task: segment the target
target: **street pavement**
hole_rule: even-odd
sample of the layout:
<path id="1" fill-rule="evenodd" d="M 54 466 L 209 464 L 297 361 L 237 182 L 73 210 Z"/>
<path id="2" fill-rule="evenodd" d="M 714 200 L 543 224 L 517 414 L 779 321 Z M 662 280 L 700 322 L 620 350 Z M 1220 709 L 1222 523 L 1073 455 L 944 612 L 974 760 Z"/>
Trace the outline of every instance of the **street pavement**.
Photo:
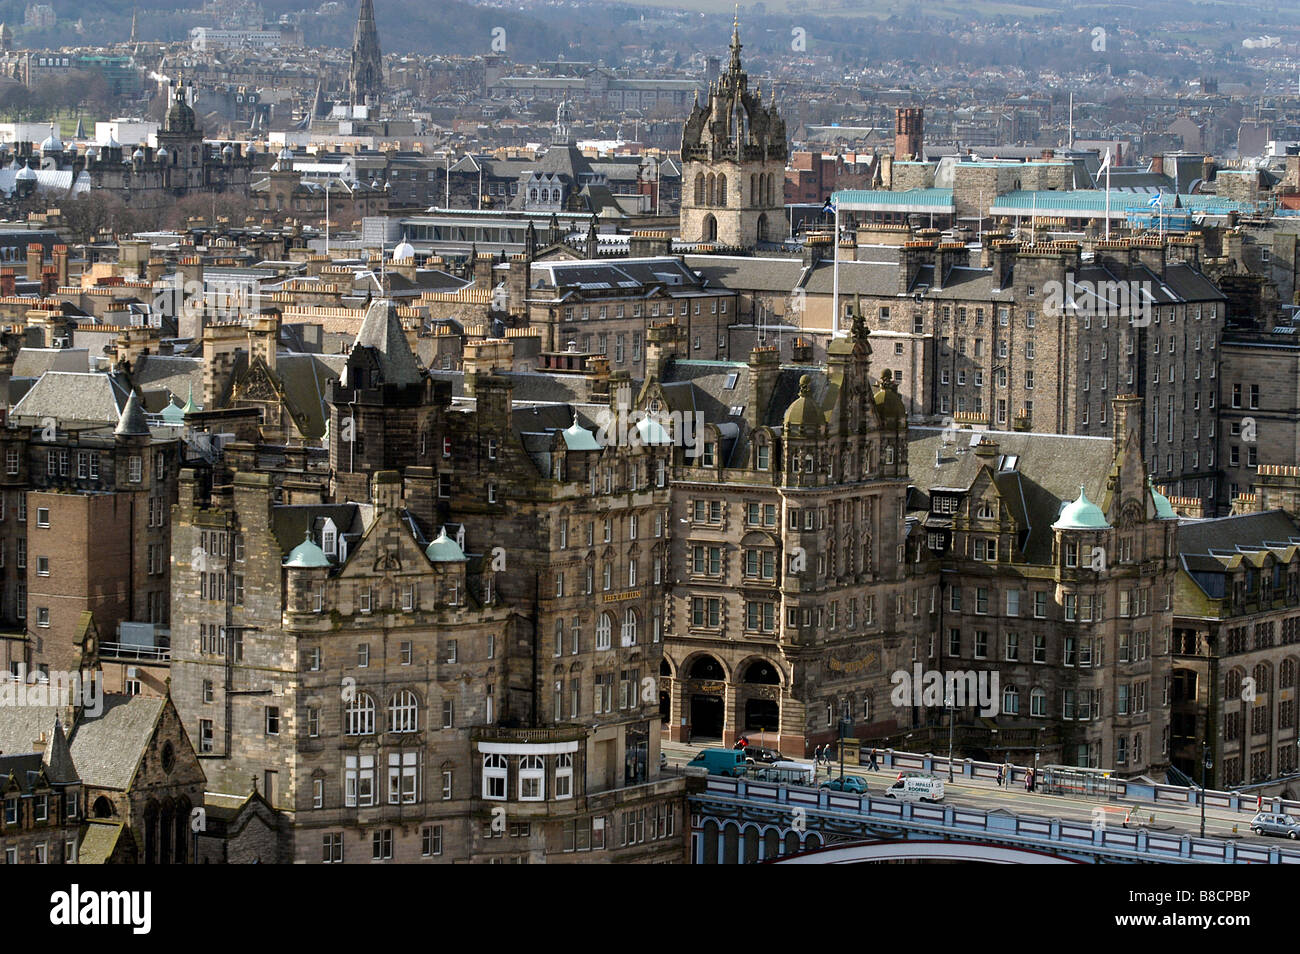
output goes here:
<path id="1" fill-rule="evenodd" d="M 1198 835 L 1200 830 L 1200 812 L 1198 806 L 1182 807 L 1131 800 L 1112 800 L 1025 792 L 1022 784 L 1000 789 L 992 779 L 967 779 L 958 774 L 952 782 L 948 782 L 945 770 L 934 773 L 945 782 L 945 803 L 988 811 L 998 809 L 1019 815 L 1093 823 L 1098 806 L 1120 811 L 1106 811 L 1106 827 L 1148 828 L 1153 831 Z M 1292 844 L 1287 839 L 1253 835 L 1248 827 L 1255 812 L 1252 804 L 1251 810 L 1239 812 L 1207 805 L 1205 832 L 1208 837 L 1238 837 L 1264 843 Z M 846 763 L 843 774 L 860 776 L 867 780 L 868 796 L 879 796 L 899 773 L 885 768 L 873 773 L 863 766 Z M 661 745 L 671 765 L 684 765 L 700 750 L 709 746 L 699 743 L 688 744 L 666 741 Z M 840 775 L 840 767 L 837 761 L 829 774 L 824 765 L 817 768 L 818 782 Z M 1126 809 L 1133 808 L 1127 826 L 1123 825 Z M 811 764 L 811 759 L 790 758 L 789 761 Z"/>

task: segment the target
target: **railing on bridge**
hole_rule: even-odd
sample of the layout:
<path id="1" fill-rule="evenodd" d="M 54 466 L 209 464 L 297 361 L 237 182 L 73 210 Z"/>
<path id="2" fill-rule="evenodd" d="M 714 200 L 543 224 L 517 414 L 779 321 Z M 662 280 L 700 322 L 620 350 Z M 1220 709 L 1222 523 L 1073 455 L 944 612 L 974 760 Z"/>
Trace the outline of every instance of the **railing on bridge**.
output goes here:
<path id="1" fill-rule="evenodd" d="M 1000 809 L 990 812 L 963 806 L 901 802 L 891 799 L 708 775 L 698 787 L 688 782 L 688 797 L 697 820 L 711 820 L 721 834 L 731 825 L 738 831 L 755 826 L 762 833 L 774 827 L 783 842 L 792 830 L 817 835 L 816 845 L 825 842 L 821 832 L 876 839 L 883 828 L 928 837 L 956 838 L 1016 846 L 1066 856 L 1124 861 L 1164 863 L 1243 863 L 1300 864 L 1300 852 L 1274 846 L 1137 829 L 1117 828 L 1061 819 L 1012 814 Z M 741 857 L 739 861 L 767 860 Z M 766 841 L 760 833 L 756 845 Z M 703 860 L 697 848 L 695 861 Z"/>

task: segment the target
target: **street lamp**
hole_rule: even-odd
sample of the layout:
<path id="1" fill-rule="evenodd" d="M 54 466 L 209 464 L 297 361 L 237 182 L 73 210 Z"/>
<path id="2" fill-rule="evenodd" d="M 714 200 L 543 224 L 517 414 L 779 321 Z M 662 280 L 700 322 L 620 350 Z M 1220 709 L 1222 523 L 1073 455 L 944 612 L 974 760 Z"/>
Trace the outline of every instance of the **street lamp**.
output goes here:
<path id="1" fill-rule="evenodd" d="M 954 737 L 954 723 L 955 713 L 953 704 L 954 700 L 954 694 L 950 686 L 945 701 L 948 707 L 949 721 L 949 739 L 948 762 L 949 782 L 954 782 L 953 761 Z"/>
<path id="2" fill-rule="evenodd" d="M 1205 807 L 1206 773 L 1208 769 L 1212 767 L 1212 761 L 1208 741 L 1203 746 L 1202 769 L 1201 789 L 1199 798 L 1200 804 L 1200 837 L 1204 838 L 1205 834 Z"/>

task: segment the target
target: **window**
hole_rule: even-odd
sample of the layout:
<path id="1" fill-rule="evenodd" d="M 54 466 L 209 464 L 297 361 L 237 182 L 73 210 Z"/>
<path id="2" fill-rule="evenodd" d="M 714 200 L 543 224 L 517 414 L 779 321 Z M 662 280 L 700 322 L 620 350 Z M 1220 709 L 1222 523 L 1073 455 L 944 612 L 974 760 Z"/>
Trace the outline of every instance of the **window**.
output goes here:
<path id="1" fill-rule="evenodd" d="M 373 832 L 372 837 L 372 860 L 391 860 L 393 837 L 391 829 L 384 829 Z"/>
<path id="2" fill-rule="evenodd" d="M 347 755 L 345 759 L 344 775 L 345 789 L 345 805 L 349 807 L 370 807 L 377 804 L 377 796 L 375 788 L 375 755 Z"/>
<path id="3" fill-rule="evenodd" d="M 518 767 L 519 771 L 518 784 L 519 799 L 524 801 L 531 800 L 543 800 L 545 793 L 545 783 L 544 760 L 542 756 L 537 755 L 519 756 Z"/>
<path id="4" fill-rule="evenodd" d="M 435 826 L 427 826 L 422 829 L 422 855 L 427 857 L 442 855 L 442 825 Z"/>
<path id="5" fill-rule="evenodd" d="M 49 509 L 44 507 L 39 507 L 37 510 L 37 526 L 43 528 L 48 528 L 50 525 L 50 520 Z"/>
<path id="6" fill-rule="evenodd" d="M 482 797 L 486 799 L 501 800 L 506 799 L 507 769 L 507 759 L 505 755 L 493 753 L 483 755 L 483 780 Z"/>
<path id="7" fill-rule="evenodd" d="M 200 731 L 200 752 L 207 753 L 213 752 L 213 724 L 212 720 L 203 719 L 199 721 Z"/>
<path id="8" fill-rule="evenodd" d="M 419 753 L 415 751 L 389 752 L 388 761 L 388 804 L 413 804 L 419 800 Z"/>
<path id="9" fill-rule="evenodd" d="M 373 697 L 366 693 L 362 692 L 355 695 L 345 708 L 345 734 L 350 735 L 369 735 L 375 733 L 375 716 L 376 706 Z"/>
<path id="10" fill-rule="evenodd" d="M 418 717 L 419 707 L 418 700 L 414 693 L 408 690 L 401 690 L 391 698 L 389 706 L 389 731 L 395 733 L 409 733 L 418 731 Z"/>
<path id="11" fill-rule="evenodd" d="M 269 706 L 265 708 L 265 731 L 267 735 L 278 735 L 280 727 L 280 715 L 279 708 Z"/>

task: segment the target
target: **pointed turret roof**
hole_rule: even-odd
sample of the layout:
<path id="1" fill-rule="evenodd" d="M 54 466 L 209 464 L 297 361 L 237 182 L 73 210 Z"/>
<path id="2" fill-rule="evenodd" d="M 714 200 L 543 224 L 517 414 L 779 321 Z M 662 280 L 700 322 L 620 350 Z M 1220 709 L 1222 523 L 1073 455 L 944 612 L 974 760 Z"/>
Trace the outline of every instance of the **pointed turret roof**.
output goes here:
<path id="1" fill-rule="evenodd" d="M 375 299 L 369 306 L 353 347 L 364 347 L 372 349 L 378 357 L 384 384 L 395 385 L 418 384 L 422 379 L 421 368 L 410 346 L 397 314 L 395 303 L 390 299 Z"/>
<path id="2" fill-rule="evenodd" d="M 151 434 L 144 412 L 144 408 L 138 392 L 133 390 L 130 395 L 121 413 L 119 421 L 114 431 L 115 435 L 120 437 L 137 436 L 147 436 Z"/>

